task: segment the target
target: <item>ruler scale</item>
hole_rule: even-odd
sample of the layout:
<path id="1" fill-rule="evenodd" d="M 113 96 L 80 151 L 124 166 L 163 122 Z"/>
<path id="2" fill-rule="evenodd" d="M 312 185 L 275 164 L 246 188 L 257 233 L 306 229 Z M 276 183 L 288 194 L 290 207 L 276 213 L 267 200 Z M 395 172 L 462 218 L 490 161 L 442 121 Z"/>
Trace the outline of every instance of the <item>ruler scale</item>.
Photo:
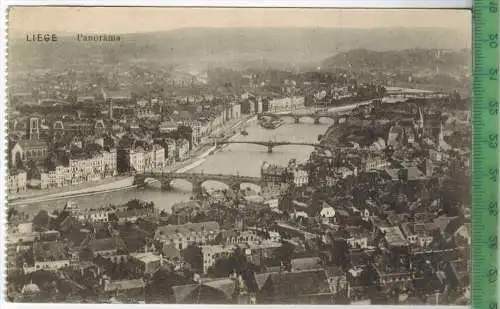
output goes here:
<path id="1" fill-rule="evenodd" d="M 473 308 L 489 309 L 498 309 L 498 237 L 499 223 L 498 219 L 499 207 L 499 155 L 500 149 L 498 145 L 499 127 L 498 115 L 499 111 L 499 85 L 500 81 L 499 62 L 500 47 L 499 30 L 499 13 L 498 0 L 475 0 L 473 11 L 473 61 L 474 67 L 473 98 L 473 138 L 472 179 L 472 266 L 472 302 Z"/>

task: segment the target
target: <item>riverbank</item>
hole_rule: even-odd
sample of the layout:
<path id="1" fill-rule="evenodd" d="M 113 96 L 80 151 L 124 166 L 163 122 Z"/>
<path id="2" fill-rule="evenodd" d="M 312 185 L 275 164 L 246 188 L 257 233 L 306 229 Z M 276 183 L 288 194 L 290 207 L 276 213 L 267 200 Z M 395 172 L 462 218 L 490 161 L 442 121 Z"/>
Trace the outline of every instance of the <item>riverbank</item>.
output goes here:
<path id="1" fill-rule="evenodd" d="M 75 197 L 114 192 L 134 188 L 133 181 L 133 176 L 122 176 L 106 179 L 102 181 L 79 185 L 76 189 L 74 186 L 62 188 L 52 189 L 48 192 L 36 192 L 36 194 L 17 198 L 9 201 L 9 206 L 23 205 Z M 215 147 L 212 143 L 212 137 L 218 137 L 224 140 L 233 140 L 240 134 L 239 130 L 247 124 L 257 119 L 257 115 L 248 115 L 236 121 L 228 123 L 212 132 L 211 137 L 206 137 L 199 147 L 190 154 L 190 158 L 184 161 L 175 163 L 165 168 L 164 172 L 185 172 L 197 167 L 205 161 L 208 156 L 223 149 L 223 147 Z M 368 104 L 372 101 L 364 101 L 362 102 L 352 103 L 340 106 L 336 106 L 328 108 L 328 112 L 345 111 L 364 104 Z M 304 108 L 296 112 L 310 112 L 312 108 Z"/>
<path id="2" fill-rule="evenodd" d="M 182 166 L 177 166 L 179 173 L 183 170 L 187 172 L 213 174 L 240 175 L 252 177 L 259 177 L 261 167 L 263 162 L 269 162 L 279 165 L 287 165 L 293 158 L 298 162 L 306 162 L 315 147 L 307 146 L 289 146 L 277 147 L 272 153 L 268 153 L 266 148 L 260 145 L 246 144 L 235 144 L 221 145 L 211 153 L 208 150 L 215 144 L 207 144 L 207 150 L 203 151 L 199 150 L 198 157 L 182 162 Z M 66 196 L 44 201 L 26 203 L 12 207 L 26 215 L 34 216 L 41 210 L 45 210 L 51 214 L 54 210 L 62 210 L 69 199 L 83 209 L 90 209 L 107 205 L 122 205 L 133 199 L 137 199 L 152 202 L 160 210 L 171 211 L 171 206 L 179 202 L 188 201 L 192 198 L 192 185 L 189 181 L 181 180 L 173 180 L 171 189 L 167 191 L 162 190 L 159 182 L 152 183 L 141 189 L 134 188 L 112 189 L 100 192 L 84 193 L 79 192 L 79 196 Z M 274 130 L 268 130 L 260 127 L 257 120 L 244 123 L 241 130 L 230 130 L 229 135 L 237 141 L 254 140 L 264 141 L 275 140 L 317 141 L 318 136 L 323 134 L 328 128 L 327 120 L 315 125 L 310 119 L 297 124 L 290 119 L 286 120 L 286 124 Z M 207 190 L 224 190 L 228 186 L 216 181 L 205 181 L 202 186 Z M 236 121 L 227 126 L 228 130 L 234 126 Z M 241 134 L 244 130 L 249 134 Z M 251 185 L 245 186 L 258 189 Z"/>
<path id="3" fill-rule="evenodd" d="M 98 194 L 108 193 L 135 188 L 133 184 L 134 176 L 123 175 L 103 180 L 96 184 L 95 182 L 79 185 L 78 189 L 73 186 L 62 188 L 58 188 L 57 192 L 52 191 L 36 192 L 36 194 L 13 199 L 8 202 L 8 206 L 16 206 L 41 202 L 53 201 L 70 198 L 88 196 Z M 182 173 L 190 170 L 202 164 L 207 157 L 217 151 L 216 147 L 209 142 L 200 145 L 197 149 L 193 150 L 188 159 L 169 166 L 164 169 L 165 172 L 177 172 Z M 211 134 L 223 134 L 225 139 L 230 139 L 238 135 L 240 132 L 234 132 L 253 119 L 255 119 L 255 116 L 247 116 L 217 129 Z"/>
<path id="4" fill-rule="evenodd" d="M 64 194 L 66 193 L 94 187 L 98 187 L 119 181 L 130 177 L 122 174 L 117 176 L 111 177 L 103 179 L 80 184 L 69 186 L 57 188 L 52 188 L 44 190 L 40 189 L 35 189 L 31 188 L 21 194 L 17 194 L 12 197 L 8 199 L 10 204 L 17 201 L 29 199 L 44 196 L 58 194 Z"/>
<path id="5" fill-rule="evenodd" d="M 374 101 L 372 100 L 365 100 L 367 101 L 362 101 L 354 103 L 350 103 L 348 104 L 335 106 L 327 108 L 328 112 L 342 112 L 351 110 L 359 106 L 370 104 Z"/>
<path id="6" fill-rule="evenodd" d="M 468 97 L 470 94 L 470 89 L 465 85 L 461 86 L 457 85 L 453 86 L 444 85 L 430 84 L 432 83 L 427 84 L 419 83 L 418 84 L 406 82 L 396 82 L 393 86 L 389 86 L 385 89 L 394 89 L 398 88 L 405 89 L 410 89 L 414 91 L 421 92 L 445 92 L 452 93 L 453 91 L 457 91 L 461 97 Z"/>

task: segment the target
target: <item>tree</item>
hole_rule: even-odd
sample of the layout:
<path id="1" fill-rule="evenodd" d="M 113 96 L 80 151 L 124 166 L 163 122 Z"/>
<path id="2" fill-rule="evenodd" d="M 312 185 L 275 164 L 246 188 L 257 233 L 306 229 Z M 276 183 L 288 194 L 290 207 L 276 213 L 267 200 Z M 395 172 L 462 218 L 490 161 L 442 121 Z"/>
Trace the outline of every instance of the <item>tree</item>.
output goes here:
<path id="1" fill-rule="evenodd" d="M 29 265 L 33 265 L 35 261 L 34 258 L 34 254 L 32 249 L 30 249 L 25 251 L 20 253 L 18 253 L 16 260 L 16 266 L 20 268 L 22 268 L 25 263 Z"/>
<path id="2" fill-rule="evenodd" d="M 287 242 L 282 242 L 282 246 L 278 248 L 277 252 L 277 256 L 278 256 L 282 264 L 285 268 L 286 269 L 290 270 L 291 268 L 292 254 L 293 256 L 294 249 L 293 245 L 292 245 Z"/>
<path id="3" fill-rule="evenodd" d="M 258 267 L 252 263 L 248 262 L 247 258 L 242 249 L 237 249 L 228 257 L 218 259 L 215 263 L 214 267 L 210 270 L 213 275 L 217 277 L 224 277 L 229 275 L 233 273 L 242 274 L 251 273 L 257 271 Z"/>
<path id="4" fill-rule="evenodd" d="M 69 294 L 74 291 L 73 290 L 72 285 L 68 282 L 64 280 L 59 280 L 57 286 L 57 290 L 58 290 L 60 295 L 60 299 L 64 302 L 64 301 Z"/>
<path id="5" fill-rule="evenodd" d="M 200 248 L 195 246 L 189 245 L 187 248 L 182 251 L 183 260 L 190 264 L 193 268 L 197 270 L 201 270 L 203 265 L 202 264 L 203 258 L 202 253 Z"/>
<path id="6" fill-rule="evenodd" d="M 108 219 L 109 221 L 114 223 L 119 221 L 118 217 L 117 217 L 116 213 L 112 212 L 114 213 L 109 213 L 108 215 Z"/>
<path id="7" fill-rule="evenodd" d="M 27 163 L 27 178 L 30 179 L 36 178 L 40 178 L 40 174 L 41 174 L 34 160 L 30 159 Z"/>
<path id="8" fill-rule="evenodd" d="M 182 125 L 178 127 L 177 134 L 177 138 L 180 139 L 185 139 L 189 141 L 189 147 L 191 150 L 193 146 L 192 143 L 192 129 L 190 126 L 186 126 Z"/>
<path id="9" fill-rule="evenodd" d="M 30 159 L 27 163 L 27 167 L 28 169 L 32 169 L 36 168 L 36 161 L 32 159 Z"/>
<path id="10" fill-rule="evenodd" d="M 387 159 L 391 159 L 391 158 L 394 153 L 394 149 L 392 145 L 388 145 L 390 146 L 387 146 L 384 150 L 385 155 Z"/>
<path id="11" fill-rule="evenodd" d="M 450 216 L 458 215 L 460 213 L 459 209 L 459 205 L 463 203 L 468 205 L 470 201 L 470 186 L 468 181 L 467 170 L 464 168 L 457 167 L 455 166 L 451 166 L 447 176 L 444 180 L 440 189 L 440 194 L 443 208 L 447 213 Z"/>
<path id="12" fill-rule="evenodd" d="M 89 248 L 85 247 L 79 252 L 79 256 L 80 260 L 85 261 L 89 261 L 93 260 L 94 256 L 92 250 Z"/>
<path id="13" fill-rule="evenodd" d="M 35 231 L 43 231 L 48 229 L 50 218 L 46 210 L 40 210 L 38 214 L 33 218 L 33 227 Z"/>
<path id="14" fill-rule="evenodd" d="M 8 209 L 7 220 L 9 222 L 20 213 L 18 211 L 17 209 L 13 207 L 9 207 Z"/>
<path id="15" fill-rule="evenodd" d="M 8 283 L 8 287 L 6 284 L 7 289 L 11 287 L 16 290 L 20 290 L 25 284 L 29 282 L 27 276 L 25 276 L 24 271 L 19 267 L 15 268 L 13 268 L 6 272 L 6 281 L 4 282 Z"/>
<path id="16" fill-rule="evenodd" d="M 158 301 L 163 302 L 172 300 L 173 292 L 172 287 L 175 286 L 188 284 L 193 283 L 191 277 L 184 276 L 183 274 L 179 274 L 165 269 L 161 269 L 156 272 L 153 275 L 150 282 L 147 287 L 147 298 L 153 302 Z"/>
<path id="17" fill-rule="evenodd" d="M 21 154 L 20 152 L 16 152 L 15 157 L 15 168 L 20 169 L 24 169 L 24 163 L 22 159 Z"/>
<path id="18" fill-rule="evenodd" d="M 322 209 L 323 204 L 323 200 L 320 198 L 314 195 L 310 205 L 310 206 L 307 210 L 308 214 L 313 217 L 315 217 L 319 216 Z"/>
<path id="19" fill-rule="evenodd" d="M 41 290 L 48 292 L 53 292 L 54 290 L 57 286 L 57 281 L 59 280 L 56 274 L 54 273 L 43 270 L 40 270 L 35 272 L 30 275 L 30 281 L 35 284 L 39 286 Z"/>
<path id="20" fill-rule="evenodd" d="M 153 210 L 155 205 L 154 202 L 150 201 L 151 202 L 148 202 L 143 206 L 148 209 Z"/>
<path id="21" fill-rule="evenodd" d="M 210 270 L 209 268 L 209 273 L 213 275 L 215 277 L 225 277 L 227 276 L 234 271 L 237 267 L 234 260 L 230 257 L 224 257 L 226 258 L 221 258 L 217 259 L 214 265 Z"/>
<path id="22" fill-rule="evenodd" d="M 194 223 L 204 222 L 212 220 L 213 219 L 208 216 L 204 212 L 200 212 L 198 213 L 190 220 Z"/>
<path id="23" fill-rule="evenodd" d="M 112 230 L 109 226 L 101 226 L 97 229 L 95 233 L 95 237 L 98 239 L 112 237 L 111 230 Z M 110 225 L 112 225 L 111 223 Z M 111 221 L 111 218 L 110 219 Z"/>
<path id="24" fill-rule="evenodd" d="M 77 155 L 83 153 L 83 149 L 74 144 L 71 144 L 70 149 L 70 153 L 73 155 Z"/>
<path id="25" fill-rule="evenodd" d="M 131 167 L 130 166 L 129 161 L 127 155 L 126 148 L 122 147 L 119 147 L 117 151 L 117 170 L 120 174 L 121 173 L 129 172 Z M 123 141 L 123 139 L 119 142 Z"/>
<path id="26" fill-rule="evenodd" d="M 50 154 L 44 161 L 44 167 L 48 170 L 55 170 L 56 166 L 56 159 L 54 154 Z"/>
<path id="27" fill-rule="evenodd" d="M 86 150 L 87 152 L 91 153 L 95 153 L 101 151 L 103 147 L 99 144 L 95 143 L 91 143 L 87 145 Z"/>
<path id="28" fill-rule="evenodd" d="M 128 210 L 140 209 L 145 208 L 143 207 L 150 205 L 145 203 L 138 199 L 133 199 L 129 201 L 128 201 L 126 205 Z"/>
<path id="29" fill-rule="evenodd" d="M 294 186 L 290 186 L 286 192 L 281 196 L 280 195 L 279 204 L 279 209 L 285 212 L 289 212 L 293 211 L 293 198 L 294 190 L 291 188 Z"/>

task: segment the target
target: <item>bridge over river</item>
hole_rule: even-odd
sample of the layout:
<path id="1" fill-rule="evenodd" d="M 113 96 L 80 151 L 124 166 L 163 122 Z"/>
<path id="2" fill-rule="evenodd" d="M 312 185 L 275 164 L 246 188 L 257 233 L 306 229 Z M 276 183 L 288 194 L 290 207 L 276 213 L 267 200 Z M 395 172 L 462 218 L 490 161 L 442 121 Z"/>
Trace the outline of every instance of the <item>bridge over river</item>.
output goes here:
<path id="1" fill-rule="evenodd" d="M 255 141 L 250 140 L 246 141 L 232 141 L 228 140 L 222 141 L 217 141 L 216 139 L 215 143 L 217 146 L 217 144 L 221 145 L 226 144 L 251 144 L 260 145 L 264 146 L 268 148 L 268 153 L 272 153 L 274 147 L 289 145 L 312 146 L 310 147 L 322 148 L 328 150 L 330 150 L 331 147 L 321 144 L 317 143 L 303 142 L 298 142 L 276 141 L 261 141 L 253 140 Z"/>
<path id="2" fill-rule="evenodd" d="M 193 195 L 197 195 L 202 193 L 202 186 L 205 181 L 216 181 L 227 185 L 231 190 L 238 191 L 240 190 L 242 184 L 253 184 L 261 187 L 261 178 L 257 177 L 234 175 L 215 174 L 197 173 L 180 173 L 172 172 L 150 171 L 146 171 L 144 172 L 136 173 L 134 177 L 134 184 L 140 186 L 147 186 L 146 178 L 150 178 L 155 179 L 161 182 L 162 188 L 163 190 L 167 190 L 171 189 L 171 184 L 173 180 L 180 179 L 185 180 L 191 183 L 193 188 Z"/>
<path id="3" fill-rule="evenodd" d="M 347 112 L 310 112 L 300 113 L 296 112 L 286 113 L 264 113 L 259 117 L 266 116 L 276 118 L 282 118 L 289 117 L 293 118 L 295 123 L 298 124 L 302 118 L 312 118 L 315 124 L 320 124 L 320 118 L 328 118 L 333 120 L 334 124 L 338 123 L 341 119 L 345 119 L 346 115 L 351 111 Z"/>

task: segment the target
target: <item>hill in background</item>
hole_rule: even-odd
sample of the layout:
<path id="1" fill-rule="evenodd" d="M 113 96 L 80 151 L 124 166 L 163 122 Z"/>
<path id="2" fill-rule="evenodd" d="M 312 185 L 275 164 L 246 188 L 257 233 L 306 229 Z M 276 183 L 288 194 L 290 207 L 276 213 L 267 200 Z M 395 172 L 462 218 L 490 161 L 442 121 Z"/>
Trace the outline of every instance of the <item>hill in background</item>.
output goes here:
<path id="1" fill-rule="evenodd" d="M 340 53 L 328 58 L 322 62 L 322 67 L 326 69 L 336 68 L 349 69 L 356 71 L 375 71 L 398 72 L 402 73 L 407 72 L 418 73 L 431 72 L 445 74 L 458 74 L 467 69 L 469 61 L 470 53 L 466 48 L 458 51 L 437 49 L 423 49 L 419 48 L 394 51 L 377 51 L 362 49 L 358 49 Z"/>
<path id="2" fill-rule="evenodd" d="M 421 28 L 417 29 L 402 28 L 392 29 L 316 28 L 276 28 L 186 28 L 166 32 L 123 34 L 119 43 L 99 43 L 79 42 L 72 36 L 60 37 L 59 42 L 48 44 L 35 44 L 26 42 L 23 38 L 10 38 L 8 52 L 9 72 L 36 69 L 66 68 L 73 66 L 85 66 L 97 64 L 111 65 L 144 62 L 151 62 L 160 66 L 183 65 L 187 64 L 199 70 L 203 70 L 210 66 L 242 69 L 250 67 L 305 68 L 315 67 L 328 57 L 351 50 L 394 51 L 419 48 L 460 50 L 466 47 L 470 39 L 458 30 L 450 29 Z M 371 55 L 367 54 L 359 64 L 355 61 L 354 66 L 378 65 L 376 59 L 370 60 Z M 343 60 L 335 56 L 322 63 L 326 65 L 336 65 Z M 385 57 L 387 63 L 391 58 L 391 54 L 376 54 Z M 395 59 L 399 64 L 406 61 Z"/>

